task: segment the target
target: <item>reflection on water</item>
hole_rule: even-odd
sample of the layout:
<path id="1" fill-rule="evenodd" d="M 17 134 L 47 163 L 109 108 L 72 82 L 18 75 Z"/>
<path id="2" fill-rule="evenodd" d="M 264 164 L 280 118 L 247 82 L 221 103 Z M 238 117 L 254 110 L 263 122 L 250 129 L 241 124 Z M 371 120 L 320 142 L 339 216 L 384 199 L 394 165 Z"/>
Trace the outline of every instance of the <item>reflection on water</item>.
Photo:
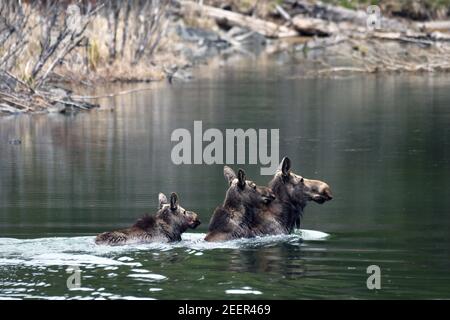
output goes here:
<path id="1" fill-rule="evenodd" d="M 298 79 L 292 66 L 259 65 L 251 62 L 241 66 L 222 68 L 210 76 L 188 83 L 177 83 L 170 87 L 155 85 L 155 89 L 101 101 L 107 107 L 103 110 L 69 116 L 54 115 L 9 117 L 0 118 L 0 297 L 97 298 L 351 298 L 450 298 L 450 235 L 450 202 L 445 192 L 449 190 L 450 120 L 450 81 L 444 77 L 406 76 L 360 77 L 337 79 Z M 192 129 L 194 120 L 202 120 L 205 128 L 280 128 L 280 155 L 290 155 L 296 173 L 326 181 L 331 185 L 335 198 L 324 205 L 309 204 L 302 227 L 331 233 L 331 237 L 321 242 L 303 242 L 294 237 L 266 243 L 205 248 L 199 238 L 193 247 L 150 247 L 104 251 L 89 242 L 96 233 L 128 225 L 145 212 L 155 212 L 158 192 L 177 192 L 184 207 L 198 212 L 203 222 L 196 235 L 206 232 L 208 220 L 215 207 L 222 202 L 226 188 L 221 165 L 172 165 L 170 158 L 171 144 L 170 135 L 175 128 Z M 24 257 L 6 248 L 19 240 L 64 236 L 65 241 L 39 240 L 32 249 L 40 252 L 40 263 L 22 263 Z M 66 286 L 67 266 L 82 261 L 83 287 L 69 292 Z M 382 272 L 382 290 L 376 292 L 366 289 L 366 267 L 372 264 L 380 265 Z M 259 175 L 260 165 L 243 166 L 250 178 L 260 184 L 266 184 L 270 177 Z M 59 263 L 53 264 L 52 249 L 57 248 Z M 20 139 L 22 144 L 8 144 L 10 139 Z"/>

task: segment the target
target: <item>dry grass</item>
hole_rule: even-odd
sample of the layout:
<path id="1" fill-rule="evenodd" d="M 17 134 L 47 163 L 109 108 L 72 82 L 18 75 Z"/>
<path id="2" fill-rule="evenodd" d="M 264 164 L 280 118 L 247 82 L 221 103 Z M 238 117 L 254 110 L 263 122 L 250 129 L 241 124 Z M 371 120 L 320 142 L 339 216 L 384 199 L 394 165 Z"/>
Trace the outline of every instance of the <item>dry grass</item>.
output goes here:
<path id="1" fill-rule="evenodd" d="M 55 82 L 66 82 L 91 85 L 96 82 L 162 80 L 173 64 L 187 64 L 174 47 L 178 43 L 177 34 L 169 27 L 169 21 L 166 14 L 168 3 L 164 0 L 158 2 L 150 1 L 127 0 L 127 2 L 107 1 L 102 5 L 92 8 L 81 8 L 75 5 L 66 6 L 59 1 L 20 3 L 10 0 L 4 0 L 0 5 L 0 112 L 10 113 L 39 112 L 52 109 L 62 112 L 73 110 L 87 110 L 97 105 L 80 100 L 75 100 L 67 91 L 55 88 Z"/>
<path id="2" fill-rule="evenodd" d="M 114 33 L 111 29 L 108 12 L 105 12 L 106 8 L 98 11 L 92 18 L 83 34 L 83 41 L 60 60 L 50 74 L 49 79 L 61 81 L 81 82 L 108 81 L 144 81 L 159 80 L 165 77 L 165 70 L 168 65 L 186 63 L 183 59 L 175 53 L 174 47 L 179 41 L 176 34 L 168 31 L 169 22 L 165 15 L 166 3 L 162 1 L 158 18 L 151 28 L 149 33 L 144 27 L 143 16 L 137 11 L 133 17 L 133 7 L 127 21 L 123 10 L 118 19 L 116 36 L 115 55 L 112 57 L 111 50 Z M 21 36 L 25 43 L 15 56 L 12 64 L 3 66 L 2 69 L 10 72 L 31 86 L 34 86 L 33 68 L 40 58 L 41 50 L 41 43 L 45 37 L 45 24 L 41 22 L 44 18 L 38 7 L 25 4 L 23 6 L 28 19 L 24 27 L 23 33 L 16 33 L 0 47 L 0 58 L 10 50 L 14 50 L 14 46 Z M 56 38 L 63 24 L 63 17 L 59 17 L 57 22 L 61 25 L 56 27 L 51 37 Z M 137 53 L 142 45 L 147 46 L 141 57 Z M 51 63 L 47 62 L 43 70 Z M 121 44 L 125 38 L 125 45 Z M 146 19 L 151 18 L 146 14 Z"/>

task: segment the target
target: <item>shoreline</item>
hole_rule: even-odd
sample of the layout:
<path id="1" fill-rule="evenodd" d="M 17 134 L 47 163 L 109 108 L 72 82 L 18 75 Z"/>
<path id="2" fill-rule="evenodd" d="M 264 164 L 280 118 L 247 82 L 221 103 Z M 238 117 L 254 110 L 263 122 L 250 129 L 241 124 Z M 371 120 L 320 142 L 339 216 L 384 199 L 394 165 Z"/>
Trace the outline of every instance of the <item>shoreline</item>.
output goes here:
<path id="1" fill-rule="evenodd" d="M 216 59 L 223 60 L 236 56 L 264 57 L 275 61 L 280 54 L 299 60 L 300 77 L 332 77 L 353 74 L 377 74 L 404 73 L 413 74 L 450 72 L 450 21 L 419 22 L 408 19 L 388 16 L 380 18 L 380 28 L 368 31 L 366 21 L 370 16 L 361 9 L 353 10 L 331 4 L 297 0 L 293 6 L 288 3 L 279 4 L 259 15 L 249 14 L 235 2 L 229 7 L 214 6 L 214 0 L 201 5 L 191 1 L 179 1 L 169 5 L 164 2 L 158 10 L 152 12 L 156 25 L 150 26 L 144 21 L 136 22 L 133 27 L 127 18 L 139 12 L 124 6 L 117 9 L 119 13 L 113 21 L 107 14 L 111 8 L 100 6 L 83 14 L 78 6 L 70 5 L 67 9 L 60 6 L 49 12 L 65 23 L 51 26 L 58 40 L 67 33 L 71 36 L 62 39 L 59 43 L 47 37 L 47 47 L 43 44 L 40 53 L 32 54 L 32 47 L 26 47 L 14 57 L 4 61 L 0 72 L 5 84 L 0 86 L 0 114 L 44 113 L 48 112 L 71 113 L 96 108 L 95 99 L 85 99 L 72 88 L 112 84 L 128 84 L 133 85 L 166 81 L 189 81 L 199 66 L 213 64 Z M 23 5 L 31 20 L 42 8 Z M 115 31 L 112 39 L 105 42 L 99 38 L 111 26 Z M 142 48 L 142 42 L 135 39 L 136 35 L 148 42 L 149 47 Z M 26 53 L 30 56 L 27 63 L 19 64 L 23 59 L 27 59 Z M 134 36 L 130 37 L 130 28 L 134 28 Z M 67 26 L 72 18 L 73 22 L 71 29 Z M 34 67 L 30 68 L 30 62 L 35 62 Z M 148 30 L 149 37 L 143 30 Z"/>

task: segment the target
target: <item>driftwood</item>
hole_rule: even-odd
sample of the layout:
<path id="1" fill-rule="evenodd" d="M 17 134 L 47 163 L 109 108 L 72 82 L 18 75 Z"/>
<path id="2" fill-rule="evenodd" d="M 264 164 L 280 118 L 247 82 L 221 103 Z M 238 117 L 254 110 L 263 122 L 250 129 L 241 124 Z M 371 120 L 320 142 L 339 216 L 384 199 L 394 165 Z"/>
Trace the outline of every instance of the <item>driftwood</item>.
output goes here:
<path id="1" fill-rule="evenodd" d="M 78 110 L 89 110 L 99 106 L 96 104 L 88 103 L 84 101 L 76 99 L 66 94 L 65 96 L 59 96 L 50 91 L 36 91 L 34 94 L 27 90 L 16 91 L 9 93 L 0 90 L 0 112 L 14 114 L 28 112 L 46 112 L 54 109 L 58 109 L 58 112 L 64 112 Z"/>
<path id="2" fill-rule="evenodd" d="M 436 42 L 450 41 L 450 34 L 439 32 L 425 32 L 435 28 L 440 30 L 450 27 L 450 21 L 444 21 L 433 23 L 414 24 L 403 20 L 380 16 L 380 29 L 373 32 L 367 28 L 368 13 L 361 10 L 353 10 L 319 2 L 312 2 L 301 0 L 295 0 L 295 7 L 300 9 L 301 14 L 292 15 L 289 9 L 293 6 L 291 2 L 286 2 L 283 6 L 276 4 L 275 9 L 278 13 L 287 23 L 283 24 L 263 20 L 253 16 L 249 16 L 227 10 L 205 5 L 201 5 L 191 1 L 180 1 L 181 10 L 185 12 L 197 12 L 211 18 L 218 20 L 222 25 L 237 26 L 259 33 L 268 38 L 280 38 L 298 36 L 313 36 L 328 37 L 340 34 L 350 38 L 375 38 L 381 40 L 388 40 L 428 46 Z M 234 38 L 226 38 L 232 45 L 237 46 Z"/>
<path id="3" fill-rule="evenodd" d="M 182 12 L 197 12 L 208 17 L 218 20 L 223 24 L 227 24 L 231 26 L 239 26 L 259 33 L 268 38 L 282 38 L 296 36 L 298 35 L 297 31 L 285 26 L 268 21 L 234 12 L 210 6 L 198 4 L 192 1 L 180 1 Z"/>
<path id="4" fill-rule="evenodd" d="M 312 2 L 304 0 L 296 0 L 295 5 L 301 7 L 304 12 L 310 16 L 316 18 L 326 21 L 332 21 L 336 23 L 343 22 L 349 22 L 356 25 L 365 27 L 367 25 L 368 13 L 362 10 L 353 10 L 329 4 L 327 4 L 317 1 Z M 406 22 L 381 16 L 381 27 L 393 31 L 405 31 L 408 27 Z"/>
<path id="5" fill-rule="evenodd" d="M 420 30 L 429 32 L 432 31 L 450 31 L 450 21 L 446 20 L 448 21 L 432 21 L 417 23 L 416 26 Z"/>
<path id="6" fill-rule="evenodd" d="M 444 46 L 432 47 L 414 44 L 408 46 L 404 46 L 396 42 L 386 45 L 378 40 L 371 39 L 363 40 L 348 39 L 348 43 L 353 49 L 349 51 L 340 49 L 338 55 L 352 63 L 348 66 L 335 66 L 325 62 L 321 63 L 327 68 L 315 72 L 315 74 L 325 75 L 337 73 L 345 73 L 360 72 L 375 73 L 387 71 L 392 72 L 450 72 L 450 52 L 449 48 Z"/>
<path id="7" fill-rule="evenodd" d="M 414 43 L 431 46 L 432 45 L 439 41 L 450 41 L 450 34 L 446 34 L 438 32 L 429 33 L 417 32 L 374 32 L 370 34 L 372 37 L 387 40 L 395 40 L 405 42 Z"/>
<path id="8" fill-rule="evenodd" d="M 306 35 L 311 36 L 315 35 L 320 36 L 331 36 L 339 31 L 338 27 L 335 23 L 326 21 L 316 18 L 312 18 L 301 15 L 297 15 L 292 19 L 292 23 L 295 29 L 302 35 Z"/>

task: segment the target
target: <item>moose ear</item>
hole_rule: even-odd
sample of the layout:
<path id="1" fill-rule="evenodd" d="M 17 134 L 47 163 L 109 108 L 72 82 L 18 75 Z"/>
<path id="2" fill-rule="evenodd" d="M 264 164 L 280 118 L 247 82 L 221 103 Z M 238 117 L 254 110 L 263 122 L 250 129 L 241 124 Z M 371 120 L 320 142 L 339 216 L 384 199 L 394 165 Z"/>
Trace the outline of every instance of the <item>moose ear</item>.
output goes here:
<path id="1" fill-rule="evenodd" d="M 230 167 L 226 166 L 224 166 L 224 176 L 225 178 L 231 186 L 232 181 L 236 178 L 236 174 L 235 173 Z"/>
<path id="2" fill-rule="evenodd" d="M 240 169 L 238 171 L 238 187 L 242 189 L 244 189 L 246 184 L 246 176 L 244 170 Z"/>
<path id="3" fill-rule="evenodd" d="M 167 198 L 163 193 L 159 193 L 158 199 L 159 201 L 159 206 L 160 210 L 162 208 L 164 204 L 168 204 L 168 202 Z"/>
<path id="4" fill-rule="evenodd" d="M 178 207 L 178 198 L 177 194 L 173 192 L 172 194 L 171 192 L 170 203 L 170 209 L 172 210 L 176 210 Z"/>
<path id="5" fill-rule="evenodd" d="M 281 162 L 279 168 L 279 170 L 281 170 L 283 176 L 288 176 L 290 172 L 291 166 L 291 162 L 289 158 L 288 157 L 284 157 Z"/>

